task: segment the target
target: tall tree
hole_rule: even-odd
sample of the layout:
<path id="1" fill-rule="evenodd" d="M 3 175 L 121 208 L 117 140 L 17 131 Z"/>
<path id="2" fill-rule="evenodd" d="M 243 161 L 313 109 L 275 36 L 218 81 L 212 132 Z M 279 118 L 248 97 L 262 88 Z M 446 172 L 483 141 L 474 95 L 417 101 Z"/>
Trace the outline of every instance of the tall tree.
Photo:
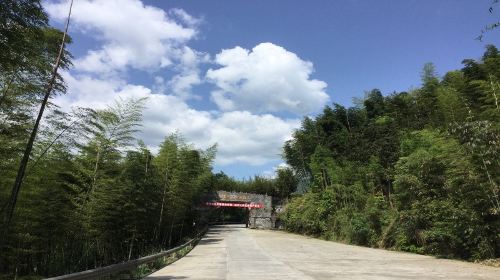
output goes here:
<path id="1" fill-rule="evenodd" d="M 3 220 L 3 229 L 0 233 L 0 248 L 2 248 L 4 240 L 7 238 L 8 229 L 12 218 L 19 193 L 24 177 L 26 169 L 33 146 L 43 114 L 51 93 L 56 83 L 58 69 L 60 65 L 63 54 L 66 41 L 66 35 L 68 30 L 71 13 L 71 9 L 73 2 L 71 2 L 65 28 L 59 50 L 52 72 L 51 77 L 47 85 L 34 126 L 31 132 L 22 157 L 14 184 L 5 210 L 5 214 Z"/>

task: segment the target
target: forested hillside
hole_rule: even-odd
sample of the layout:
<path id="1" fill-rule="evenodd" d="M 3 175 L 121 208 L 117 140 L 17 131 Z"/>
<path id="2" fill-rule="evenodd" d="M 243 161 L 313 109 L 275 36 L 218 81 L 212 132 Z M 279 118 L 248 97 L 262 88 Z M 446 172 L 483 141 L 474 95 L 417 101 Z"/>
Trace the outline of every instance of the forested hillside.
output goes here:
<path id="1" fill-rule="evenodd" d="M 366 246 L 389 248 L 453 258 L 480 259 L 500 256 L 500 206 L 499 201 L 500 163 L 499 159 L 500 123 L 500 54 L 495 46 L 489 45 L 480 60 L 465 59 L 461 70 L 447 72 L 442 78 L 438 77 L 432 64 L 426 64 L 421 74 L 422 87 L 409 91 L 384 95 L 377 89 L 372 90 L 356 106 L 348 108 L 335 104 L 314 118 L 305 117 L 301 127 L 284 146 L 284 156 L 287 162 L 300 177 L 303 185 L 309 186 L 308 191 L 292 199 L 282 217 L 288 230 Z"/>

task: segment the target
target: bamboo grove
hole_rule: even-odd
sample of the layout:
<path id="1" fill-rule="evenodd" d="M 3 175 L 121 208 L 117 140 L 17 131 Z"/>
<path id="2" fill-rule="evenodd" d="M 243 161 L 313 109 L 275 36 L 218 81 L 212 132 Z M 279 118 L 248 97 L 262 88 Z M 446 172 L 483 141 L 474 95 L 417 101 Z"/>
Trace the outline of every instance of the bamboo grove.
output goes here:
<path id="1" fill-rule="evenodd" d="M 500 54 L 495 46 L 488 45 L 481 59 L 464 59 L 462 69 L 448 72 L 441 78 L 437 76 L 432 64 L 426 64 L 422 72 L 422 87 L 409 91 L 383 95 L 377 88 L 367 93 L 355 106 L 347 108 L 336 104 L 325 108 L 323 112 L 314 118 L 305 117 L 301 127 L 284 146 L 284 158 L 308 188 L 307 192 L 292 199 L 282 218 L 288 230 L 361 245 L 395 249 L 454 258 L 473 259 L 496 258 L 500 257 L 500 164 L 499 159 L 500 99 Z"/>
<path id="2" fill-rule="evenodd" d="M 63 112 L 50 102 L 33 147 L 24 180 L 7 235 L 0 250 L 0 278 L 10 279 L 21 276 L 29 277 L 52 276 L 89 269 L 146 255 L 175 245 L 194 232 L 197 215 L 195 205 L 211 185 L 203 182 L 211 178 L 211 165 L 215 155 L 215 146 L 202 151 L 185 143 L 180 135 L 173 134 L 165 138 L 157 154 L 153 155 L 140 140 L 133 138 L 140 127 L 145 100 L 141 99 L 118 100 L 106 109 L 75 108 L 72 112 Z M 33 112 L 39 107 L 59 50 L 62 33 L 48 25 L 48 18 L 38 1 L 2 1 L 0 5 L 0 121 L 0 209 L 3 217 L 9 204 L 10 188 L 14 182 L 18 166 L 35 120 Z M 53 94 L 64 94 L 66 89 L 62 77 L 57 75 Z M 66 50 L 62 56 L 60 67 L 66 70 L 71 64 L 71 55 Z"/>

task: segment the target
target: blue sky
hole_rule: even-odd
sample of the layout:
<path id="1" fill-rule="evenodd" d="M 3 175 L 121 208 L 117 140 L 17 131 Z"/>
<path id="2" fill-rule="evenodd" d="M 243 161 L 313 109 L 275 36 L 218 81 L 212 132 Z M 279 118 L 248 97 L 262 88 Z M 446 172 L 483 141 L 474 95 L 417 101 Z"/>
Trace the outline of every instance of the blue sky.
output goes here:
<path id="1" fill-rule="evenodd" d="M 220 146 L 215 168 L 238 178 L 248 177 L 257 174 L 271 174 L 274 167 L 280 164 L 280 146 L 298 126 L 303 115 L 316 115 L 323 106 L 334 102 L 349 106 L 353 97 L 362 97 L 366 89 L 379 88 L 385 93 L 407 90 L 420 84 L 420 71 L 424 63 L 433 61 L 439 74 L 460 68 L 463 58 L 480 58 L 486 44 L 500 45 L 499 29 L 486 34 L 482 43 L 475 39 L 484 26 L 498 20 L 498 12 L 488 13 L 490 0 L 426 1 L 422 0 L 338 1 L 140 1 L 136 0 L 106 1 L 76 0 L 70 33 L 74 40 L 70 49 L 75 57 L 75 67 L 65 75 L 69 88 L 68 94 L 56 100 L 61 107 L 82 106 L 103 107 L 117 97 L 149 97 L 150 103 L 146 110 L 143 131 L 140 136 L 154 150 L 166 134 L 177 130 L 198 147 L 206 147 L 215 141 Z M 47 1 L 45 5 L 55 25 L 60 25 L 66 16 L 67 1 Z"/>

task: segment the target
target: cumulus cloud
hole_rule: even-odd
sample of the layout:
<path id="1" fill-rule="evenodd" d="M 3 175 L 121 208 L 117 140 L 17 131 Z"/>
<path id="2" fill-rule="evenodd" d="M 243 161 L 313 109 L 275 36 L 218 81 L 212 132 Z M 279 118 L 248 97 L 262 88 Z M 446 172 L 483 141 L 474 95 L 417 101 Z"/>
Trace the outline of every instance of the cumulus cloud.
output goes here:
<path id="1" fill-rule="evenodd" d="M 313 66 L 311 62 L 302 60 L 295 54 L 279 46 L 269 43 L 262 43 L 250 50 L 239 47 L 223 50 L 215 56 L 215 62 L 222 67 L 215 69 L 209 69 L 206 75 L 207 79 L 216 85 L 217 89 L 212 92 L 211 97 L 221 110 L 227 111 L 236 110 L 248 110 L 254 112 L 292 112 L 298 114 L 310 113 L 322 108 L 329 99 L 325 91 L 327 84 L 322 81 L 309 78 L 313 71 Z"/>
<path id="2" fill-rule="evenodd" d="M 179 52 L 179 64 L 174 68 L 179 72 L 171 78 L 166 87 L 171 93 L 185 100 L 193 98 L 199 99 L 199 96 L 192 95 L 192 88 L 197 85 L 201 84 L 203 81 L 200 75 L 200 71 L 199 67 L 201 63 L 206 63 L 210 61 L 210 56 L 205 53 L 196 51 L 186 46 Z"/>
<path id="3" fill-rule="evenodd" d="M 142 131 L 138 137 L 144 140 L 153 149 L 159 145 L 166 135 L 177 131 L 198 147 L 205 148 L 217 142 L 218 148 L 216 163 L 220 165 L 239 164 L 262 165 L 279 160 L 283 142 L 291 137 L 292 131 L 300 126 L 299 118 L 285 119 L 277 117 L 271 113 L 286 111 L 300 114 L 309 113 L 321 108 L 329 99 L 324 90 L 327 83 L 309 78 L 313 71 L 313 63 L 300 59 L 297 55 L 271 43 L 263 43 L 250 50 L 238 47 L 221 51 L 213 61 L 221 67 L 210 70 L 204 76 L 200 71 L 200 64 L 212 62 L 210 55 L 191 48 L 187 44 L 196 37 L 202 20 L 192 16 L 181 9 L 164 10 L 143 4 L 138 0 L 79 0 L 74 2 L 71 28 L 91 38 L 95 46 L 76 58 L 74 70 L 61 73 L 68 85 L 68 94 L 55 97 L 54 102 L 64 109 L 75 106 L 96 108 L 104 108 L 118 98 L 148 98 L 144 115 Z M 204 83 L 206 78 L 216 86 L 210 97 L 220 110 L 200 110 L 190 107 L 189 100 L 197 97 L 192 94 L 193 87 Z M 67 15 L 68 1 L 46 2 L 45 6 L 52 19 L 63 21 Z M 149 86 L 132 83 L 126 79 L 130 69 L 147 72 L 155 76 L 155 83 Z"/>
<path id="4" fill-rule="evenodd" d="M 141 85 L 134 85 L 117 80 L 104 80 L 92 78 L 84 75 L 75 77 L 64 71 L 63 76 L 68 84 L 69 94 L 56 97 L 55 103 L 65 108 L 76 106 L 99 108 L 104 108 L 113 100 L 119 98 L 148 98 L 145 111 L 142 130 L 139 136 L 151 147 L 157 146 L 169 133 L 179 132 L 190 142 L 199 147 L 205 148 L 215 143 L 219 144 L 216 163 L 220 165 L 225 165 L 239 163 L 255 165 L 260 165 L 280 157 L 283 142 L 291 137 L 293 130 L 299 127 L 300 121 L 296 119 L 281 119 L 269 114 L 258 115 L 245 111 L 219 112 L 212 112 L 193 109 L 183 100 L 177 96 L 161 94 Z"/>
<path id="5" fill-rule="evenodd" d="M 186 12 L 182 9 L 178 8 L 174 8 L 170 10 L 170 14 L 172 15 L 189 26 L 196 26 L 200 24 L 203 20 L 199 18 L 196 18 L 192 16 Z"/>
<path id="6" fill-rule="evenodd" d="M 109 73 L 113 71 L 123 71 L 129 67 L 149 71 L 163 67 L 171 66 L 184 55 L 186 42 L 194 38 L 197 33 L 196 26 L 200 21 L 180 9 L 174 9 L 168 13 L 161 9 L 145 5 L 140 0 L 79 0 L 74 2 L 72 17 L 72 26 L 101 42 L 100 48 L 89 50 L 86 55 L 75 60 L 75 67 L 79 70 L 95 73 Z M 47 2 L 45 7 L 52 19 L 61 21 L 66 18 L 69 1 Z"/>
<path id="7" fill-rule="evenodd" d="M 293 130 L 299 127 L 300 123 L 297 119 L 284 120 L 269 114 L 260 115 L 256 115 L 246 111 L 235 111 L 224 113 L 214 119 L 213 127 L 211 133 L 211 140 L 220 143 L 218 163 L 223 164 L 229 164 L 235 162 L 240 162 L 258 165 L 280 157 L 281 152 L 281 148 L 284 142 L 290 138 Z"/>
<path id="8" fill-rule="evenodd" d="M 165 136 L 175 131 L 179 132 L 189 141 L 200 147 L 207 147 L 215 143 L 219 144 L 216 163 L 222 165 L 241 163 L 253 165 L 260 165 L 280 157 L 282 146 L 285 140 L 289 139 L 294 129 L 298 128 L 300 124 L 299 120 L 294 119 L 284 120 L 268 114 L 262 115 L 256 115 L 246 111 L 238 111 L 219 113 L 195 110 L 176 97 L 163 95 L 152 94 L 145 113 L 145 120 L 143 134 L 148 136 L 151 145 L 157 145 Z M 168 112 L 165 108 L 169 108 Z"/>
<path id="9" fill-rule="evenodd" d="M 272 179 L 275 179 L 277 176 L 277 171 L 281 169 L 287 168 L 291 167 L 289 165 L 283 162 L 282 162 L 275 166 L 274 166 L 270 169 L 266 170 L 261 173 L 261 176 Z"/>

